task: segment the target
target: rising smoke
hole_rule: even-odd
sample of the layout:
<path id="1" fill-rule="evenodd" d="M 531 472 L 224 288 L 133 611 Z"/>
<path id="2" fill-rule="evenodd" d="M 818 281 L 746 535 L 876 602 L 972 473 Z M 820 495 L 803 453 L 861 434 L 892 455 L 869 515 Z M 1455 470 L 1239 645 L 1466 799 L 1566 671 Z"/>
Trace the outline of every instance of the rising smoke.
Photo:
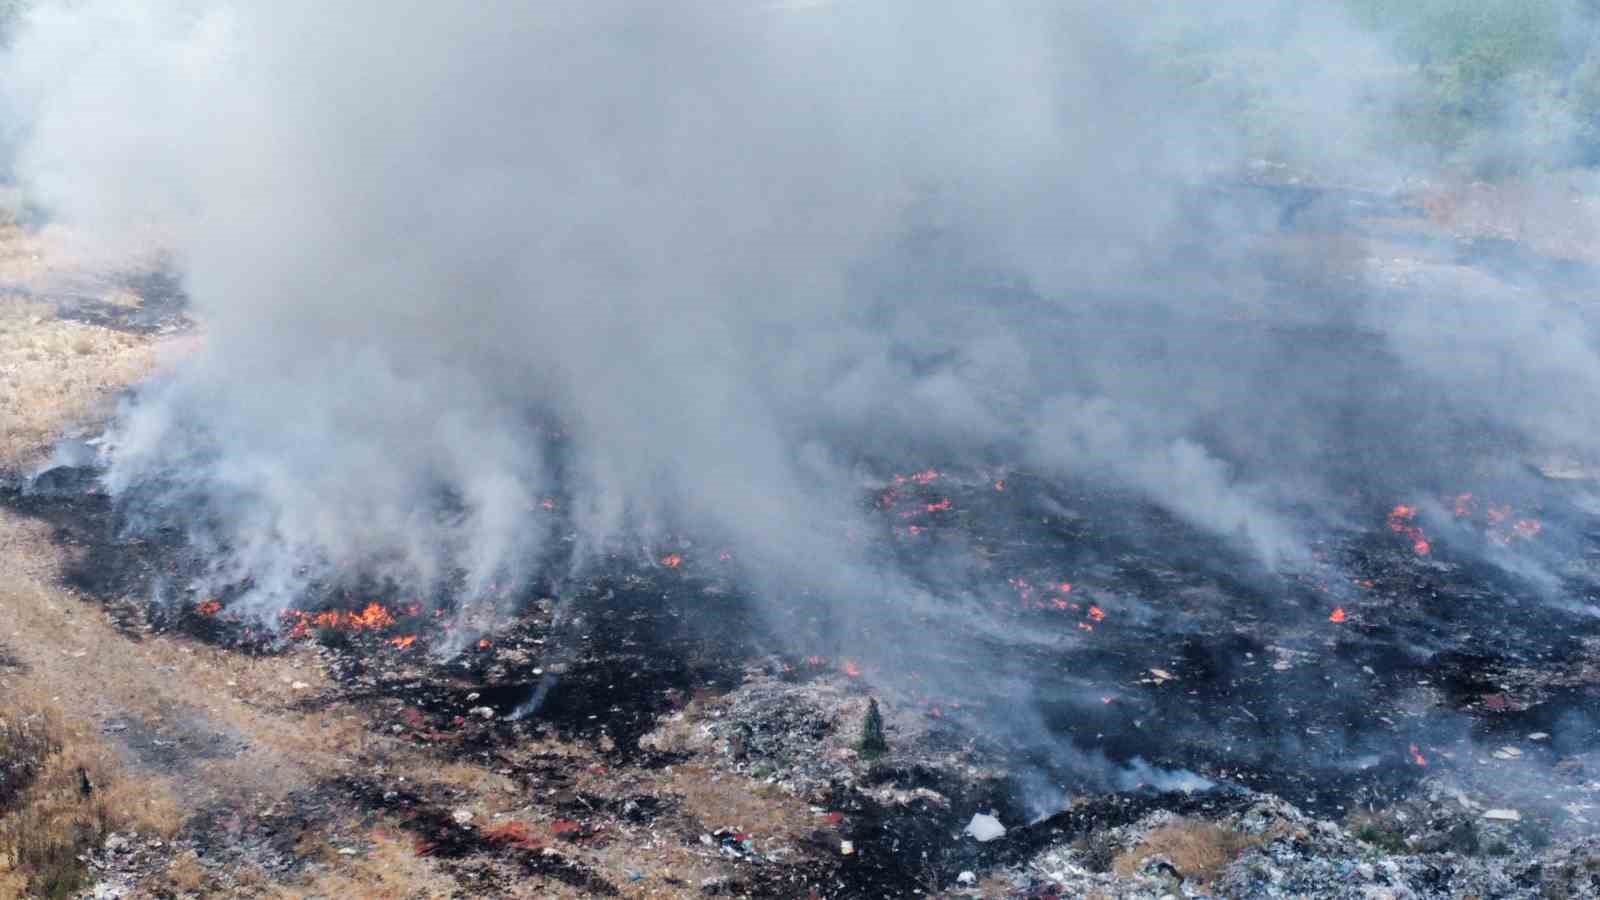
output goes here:
<path id="1" fill-rule="evenodd" d="M 1511 446 L 1592 449 L 1600 364 L 1588 319 L 1533 289 L 1515 306 L 1447 279 L 1428 292 L 1371 295 L 1365 247 L 1343 260 L 1271 248 L 1261 235 L 1283 220 L 1292 199 L 1236 182 L 1258 150 L 1384 193 L 1398 187 L 1418 153 L 1388 142 L 1371 113 L 1411 88 L 1384 43 L 1323 6 L 1287 3 L 942 2 L 875 0 L 780 4 L 710 0 L 658 5 L 604 0 L 447 4 L 86 0 L 37 6 L 19 31 L 6 73 L 11 102 L 29 124 L 18 171 L 52 213 L 109 242 L 154 224 L 178 260 L 204 331 L 205 347 L 129 405 L 113 430 L 108 487 L 143 512 L 178 511 L 216 562 L 218 582 L 253 581 L 241 605 L 271 619 L 310 585 L 359 568 L 426 589 L 460 577 L 478 598 L 525 581 L 556 535 L 539 504 L 556 495 L 577 531 L 576 568 L 603 553 L 640 552 L 671 531 L 723 534 L 758 587 L 806 590 L 837 609 L 840 630 L 896 601 L 923 607 L 934 600 L 846 537 L 863 531 L 862 486 L 899 466 L 1008 463 L 1122 485 L 1276 566 L 1304 554 L 1301 510 L 1336 495 L 1350 474 L 1424 482 L 1440 448 L 1484 432 Z M 1268 127 L 1247 134 L 1218 93 L 1196 93 L 1161 57 L 1184 40 L 1298 63 L 1254 84 Z"/>

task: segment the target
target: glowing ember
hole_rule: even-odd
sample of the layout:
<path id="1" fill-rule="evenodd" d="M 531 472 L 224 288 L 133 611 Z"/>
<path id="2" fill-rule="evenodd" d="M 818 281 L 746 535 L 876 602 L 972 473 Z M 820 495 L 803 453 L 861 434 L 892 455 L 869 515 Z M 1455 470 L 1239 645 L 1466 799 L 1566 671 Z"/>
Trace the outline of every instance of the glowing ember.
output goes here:
<path id="1" fill-rule="evenodd" d="M 1422 529 L 1412 523 L 1417 513 L 1416 507 L 1401 504 L 1394 507 L 1387 517 L 1387 523 L 1390 530 L 1411 539 L 1414 552 L 1418 555 L 1428 555 L 1431 551 L 1431 545 Z"/>
<path id="2" fill-rule="evenodd" d="M 1112 703 L 1115 697 L 1109 696 L 1102 696 L 1100 699 L 1102 703 L 1108 705 Z"/>
<path id="3" fill-rule="evenodd" d="M 862 673 L 861 669 L 857 664 L 852 661 L 847 660 L 843 662 L 842 669 L 845 674 L 849 677 L 854 678 L 860 677 Z"/>
<path id="4" fill-rule="evenodd" d="M 927 529 L 923 528 L 925 527 L 912 525 L 907 529 L 912 536 L 917 536 Z"/>
<path id="5" fill-rule="evenodd" d="M 719 561 L 726 562 L 730 561 L 732 557 L 730 552 L 726 551 L 720 552 L 718 557 Z"/>
<path id="6" fill-rule="evenodd" d="M 1334 609 L 1328 618 L 1330 622 L 1339 623 L 1346 621 L 1347 616 L 1342 606 Z"/>
<path id="7" fill-rule="evenodd" d="M 1097 622 L 1103 621 L 1106 617 L 1105 612 L 1096 605 L 1090 605 L 1087 612 L 1090 618 Z"/>
<path id="8" fill-rule="evenodd" d="M 1077 627 L 1081 630 L 1091 632 L 1095 629 L 1092 624 L 1084 622 L 1078 622 Z"/>
<path id="9" fill-rule="evenodd" d="M 683 558 L 680 554 L 672 553 L 661 557 L 659 561 L 662 566 L 671 569 L 677 569 L 683 562 Z"/>
<path id="10" fill-rule="evenodd" d="M 941 474 L 936 470 L 930 468 L 913 474 L 909 476 L 909 480 L 919 485 L 926 485 L 939 478 Z"/>
<path id="11" fill-rule="evenodd" d="M 1539 521 L 1532 519 L 1519 519 L 1513 526 L 1513 531 L 1516 536 L 1525 539 L 1531 539 L 1537 536 L 1542 530 L 1542 526 Z"/>
<path id="12" fill-rule="evenodd" d="M 1414 763 L 1418 766 L 1426 766 L 1427 762 L 1426 758 L 1420 751 L 1418 745 L 1414 744 L 1409 744 L 1409 752 Z"/>
<path id="13" fill-rule="evenodd" d="M 1068 582 L 1064 581 L 1059 584 L 1057 589 L 1062 593 L 1070 593 L 1072 590 L 1072 585 Z"/>
<path id="14" fill-rule="evenodd" d="M 212 599 L 208 599 L 199 604 L 196 609 L 199 614 L 203 616 L 213 616 L 222 609 L 222 605 L 219 601 Z"/>
<path id="15" fill-rule="evenodd" d="M 1491 505 L 1487 511 L 1487 518 L 1491 524 L 1499 524 L 1508 518 L 1511 514 L 1512 510 L 1510 505 L 1497 505 L 1499 506 Z"/>
<path id="16" fill-rule="evenodd" d="M 390 639 L 387 643 L 399 649 L 403 650 L 409 648 L 417 641 L 417 635 L 405 635 Z"/>
<path id="17" fill-rule="evenodd" d="M 477 645 L 478 649 L 483 650 L 489 649 L 491 646 L 491 641 L 487 638 L 478 640 Z"/>
<path id="18" fill-rule="evenodd" d="M 546 498 L 540 501 L 541 508 L 548 510 L 554 510 L 556 505 L 554 500 L 550 498 Z"/>
<path id="19" fill-rule="evenodd" d="M 926 504 L 924 510 L 929 513 L 947 511 L 952 508 L 952 501 L 946 498 L 934 503 Z"/>
<path id="20" fill-rule="evenodd" d="M 485 840 L 498 845 L 519 847 L 530 850 L 541 850 L 544 842 L 531 831 L 526 823 L 518 821 L 510 821 L 486 828 L 482 833 Z"/>
<path id="21" fill-rule="evenodd" d="M 819 655 L 810 655 L 805 658 L 806 663 L 812 666 L 819 667 L 826 664 L 826 658 Z"/>
<path id="22" fill-rule="evenodd" d="M 1002 493 L 1005 489 L 1005 482 L 1002 478 L 1001 480 L 996 480 L 993 484 L 995 490 Z"/>

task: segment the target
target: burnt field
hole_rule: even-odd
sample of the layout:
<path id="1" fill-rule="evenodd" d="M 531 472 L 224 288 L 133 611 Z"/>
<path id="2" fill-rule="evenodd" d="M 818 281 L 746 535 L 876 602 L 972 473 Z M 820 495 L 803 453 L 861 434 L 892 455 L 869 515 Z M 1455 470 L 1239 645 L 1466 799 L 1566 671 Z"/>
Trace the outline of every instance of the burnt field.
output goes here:
<path id="1" fill-rule="evenodd" d="M 883 607 L 865 614 L 847 641 L 814 598 L 754 599 L 730 553 L 685 537 L 608 559 L 577 577 L 545 578 L 480 610 L 458 604 L 450 592 L 417 598 L 360 578 L 321 590 L 271 623 L 230 608 L 252 585 L 203 596 L 191 587 L 206 570 L 205 554 L 187 543 L 179 521 L 130 531 L 127 513 L 100 490 L 93 467 L 60 466 L 6 489 L 6 507 L 47 523 L 75 560 L 65 580 L 106 605 L 130 640 L 184 636 L 238 653 L 272 655 L 314 646 L 330 687 L 296 701 L 306 711 L 338 705 L 366 711 L 369 730 L 410 743 L 429 757 L 497 772 L 555 822 L 474 824 L 452 817 L 449 789 L 356 772 L 334 775 L 293 804 L 304 811 L 330 804 L 411 835 L 417 851 L 486 890 L 537 875 L 595 895 L 630 892 L 573 854 L 627 846 L 639 833 L 716 854 L 732 871 L 680 888 L 749 896 L 893 896 L 965 884 L 957 876 L 995 874 L 1162 812 L 1207 822 L 1244 814 L 1269 794 L 1333 821 L 1401 807 L 1441 782 L 1519 814 L 1516 832 L 1539 845 L 1586 836 L 1600 689 L 1600 627 L 1594 614 L 1600 521 L 1585 509 L 1586 486 L 1523 472 L 1422 495 L 1350 494 L 1303 559 L 1271 571 L 1237 548 L 1129 495 L 1010 468 L 929 468 L 885 478 L 861 493 L 882 529 L 858 539 L 948 601 L 945 609 Z M 782 785 L 816 810 L 784 854 L 768 855 L 748 833 L 715 830 L 648 785 L 663 769 L 703 766 Z M 860 705 L 871 694 L 889 715 L 889 753 L 870 760 L 854 752 Z M 191 838 L 222 860 L 257 823 L 220 831 L 196 819 Z M 958 836 L 974 813 L 992 812 L 1011 830 L 984 844 Z M 665 737 L 687 717 L 715 736 L 687 742 Z M 953 626 L 970 632 L 949 640 L 896 639 Z M 537 513 L 562 520 L 560 497 Z M 570 571 L 558 556 L 545 571 Z"/>

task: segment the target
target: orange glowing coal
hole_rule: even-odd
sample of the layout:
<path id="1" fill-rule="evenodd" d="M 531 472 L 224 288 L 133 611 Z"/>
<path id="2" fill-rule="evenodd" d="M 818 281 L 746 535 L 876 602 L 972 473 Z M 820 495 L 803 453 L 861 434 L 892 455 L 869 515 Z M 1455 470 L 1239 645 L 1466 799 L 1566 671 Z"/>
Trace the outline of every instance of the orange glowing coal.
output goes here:
<path id="1" fill-rule="evenodd" d="M 919 485 L 926 485 L 939 478 L 940 474 L 937 470 L 930 468 L 925 470 L 917 472 L 909 476 L 909 480 Z"/>
<path id="2" fill-rule="evenodd" d="M 994 481 L 993 486 L 997 492 L 1004 492 L 1006 483 L 1004 479 Z"/>
<path id="3" fill-rule="evenodd" d="M 952 501 L 946 498 L 934 503 L 924 505 L 924 511 L 929 513 L 947 511 L 952 508 Z"/>
<path id="4" fill-rule="evenodd" d="M 1345 611 L 1341 606 L 1334 609 L 1328 618 L 1330 622 L 1337 623 L 1345 622 L 1347 617 Z"/>
<path id="5" fill-rule="evenodd" d="M 1087 612 L 1090 618 L 1097 622 L 1103 621 L 1106 617 L 1105 612 L 1096 605 L 1090 605 Z"/>
<path id="6" fill-rule="evenodd" d="M 683 558 L 680 554 L 672 553 L 661 557 L 659 561 L 662 566 L 671 569 L 675 569 L 681 566 L 683 562 Z"/>
<path id="7" fill-rule="evenodd" d="M 1402 504 L 1396 506 L 1387 516 L 1387 523 L 1390 530 L 1411 539 L 1414 552 L 1420 556 L 1428 555 L 1431 551 L 1431 545 L 1422 529 L 1412 523 L 1417 513 L 1416 507 Z"/>
<path id="8" fill-rule="evenodd" d="M 478 649 L 483 650 L 489 649 L 491 645 L 491 641 L 488 638 L 478 640 L 477 645 Z"/>
<path id="9" fill-rule="evenodd" d="M 852 678 L 856 678 L 862 676 L 862 670 L 855 662 L 847 660 L 843 662 L 842 669 L 847 676 Z"/>
<path id="10" fill-rule="evenodd" d="M 214 599 L 207 599 L 201 603 L 196 607 L 196 611 L 203 616 L 212 616 L 219 612 L 222 608 L 222 604 L 218 601 Z"/>
<path id="11" fill-rule="evenodd" d="M 1413 743 L 1409 745 L 1409 752 L 1414 763 L 1418 766 L 1427 766 L 1427 761 L 1425 757 L 1420 751 L 1418 745 Z"/>
<path id="12" fill-rule="evenodd" d="M 399 649 L 403 650 L 412 646 L 417 641 L 417 636 L 413 634 L 401 636 L 390 639 L 387 643 Z"/>
<path id="13" fill-rule="evenodd" d="M 1520 519 L 1513 524 L 1513 533 L 1518 537 L 1525 539 L 1531 539 L 1539 535 L 1542 530 L 1542 526 L 1539 521 L 1532 519 Z"/>

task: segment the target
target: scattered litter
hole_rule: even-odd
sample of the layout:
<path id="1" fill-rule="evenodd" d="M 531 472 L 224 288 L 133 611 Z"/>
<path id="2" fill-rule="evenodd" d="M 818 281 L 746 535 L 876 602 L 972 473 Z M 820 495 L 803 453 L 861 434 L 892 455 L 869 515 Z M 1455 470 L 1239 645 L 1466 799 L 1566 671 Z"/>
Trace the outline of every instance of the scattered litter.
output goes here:
<path id="1" fill-rule="evenodd" d="M 1504 760 L 1516 759 L 1523 755 L 1522 749 L 1512 746 L 1504 746 L 1495 751 L 1491 754 L 1494 758 Z"/>
<path id="2" fill-rule="evenodd" d="M 977 879 L 975 873 L 969 870 L 965 870 L 959 873 L 956 880 L 959 884 L 966 885 L 970 885 L 975 884 Z"/>
<path id="3" fill-rule="evenodd" d="M 1176 680 L 1176 676 L 1162 669 L 1157 668 L 1153 668 L 1148 671 L 1156 680 L 1157 684 L 1170 680 Z"/>
<path id="4" fill-rule="evenodd" d="M 1521 817 L 1519 812 L 1514 809 L 1508 809 L 1497 808 L 1485 810 L 1482 814 L 1482 817 L 1487 820 L 1514 822 L 1520 821 Z"/>
<path id="5" fill-rule="evenodd" d="M 464 808 L 460 808 L 453 811 L 452 818 L 458 825 L 465 825 L 471 822 L 473 818 L 473 812 Z"/>
<path id="6" fill-rule="evenodd" d="M 854 854 L 855 850 L 853 841 L 847 840 L 842 840 L 840 843 L 840 853 L 844 856 L 850 856 Z"/>
<path id="7" fill-rule="evenodd" d="M 1534 732 L 1527 735 L 1527 739 L 1531 741 L 1542 741 L 1550 739 L 1550 734 L 1543 732 Z"/>
<path id="8" fill-rule="evenodd" d="M 1006 833 L 1006 829 L 994 815 L 975 814 L 965 828 L 964 833 L 972 837 L 979 842 L 987 842 L 1003 837 Z"/>

